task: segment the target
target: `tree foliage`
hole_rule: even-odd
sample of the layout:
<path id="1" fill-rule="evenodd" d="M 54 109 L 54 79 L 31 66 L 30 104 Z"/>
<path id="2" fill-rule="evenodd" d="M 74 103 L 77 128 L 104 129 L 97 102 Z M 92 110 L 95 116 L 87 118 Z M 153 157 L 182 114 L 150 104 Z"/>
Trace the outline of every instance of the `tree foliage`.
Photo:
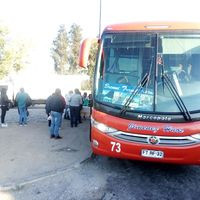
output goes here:
<path id="1" fill-rule="evenodd" d="M 82 38 L 82 34 L 81 32 L 82 30 L 80 26 L 76 24 L 73 24 L 70 29 L 69 33 L 70 43 L 70 51 L 69 60 L 70 68 L 70 72 L 73 73 L 77 72 L 79 68 L 78 63 L 79 58 L 79 54 L 80 46 Z"/>
<path id="2" fill-rule="evenodd" d="M 25 44 L 22 42 L 16 41 L 9 39 L 9 33 L 7 28 L 3 26 L 0 25 L 0 79 L 1 79 L 8 75 L 11 71 L 15 71 L 17 72 L 25 66 L 26 55 L 26 51 Z"/>
<path id="3" fill-rule="evenodd" d="M 11 56 L 8 50 L 7 45 L 7 40 L 8 30 L 4 27 L 1 26 L 0 29 L 0 79 L 1 79 L 8 74 L 8 73 L 10 69 L 8 68 L 10 68 L 9 61 L 11 60 Z"/>
<path id="4" fill-rule="evenodd" d="M 67 33 L 66 29 L 64 25 L 61 25 L 58 31 L 58 34 L 56 38 L 53 42 L 53 46 L 51 50 L 51 55 L 54 61 L 55 71 L 59 73 L 60 74 L 72 74 L 77 72 L 78 70 L 78 66 L 79 52 L 82 36 L 81 32 L 82 30 L 80 26 L 76 24 L 74 24 L 70 27 L 70 31 Z"/>
<path id="5" fill-rule="evenodd" d="M 94 74 L 95 65 L 96 61 L 96 57 L 98 49 L 98 43 L 94 42 L 95 43 L 92 43 L 89 56 L 88 65 L 88 69 L 87 74 L 88 74 L 90 78 L 89 83 L 89 89 L 92 89 Z"/>
<path id="6" fill-rule="evenodd" d="M 17 72 L 21 70 L 27 63 L 27 50 L 28 52 L 27 46 L 24 42 L 20 41 L 17 41 L 13 46 L 11 50 L 12 54 L 12 66 L 13 70 Z"/>
<path id="7" fill-rule="evenodd" d="M 51 50 L 51 55 L 54 61 L 54 63 L 55 71 L 60 74 L 65 74 L 67 69 L 68 59 L 68 49 L 69 41 L 66 29 L 64 25 L 60 25 L 58 32 L 58 34 L 56 38 L 53 42 L 53 46 Z"/>

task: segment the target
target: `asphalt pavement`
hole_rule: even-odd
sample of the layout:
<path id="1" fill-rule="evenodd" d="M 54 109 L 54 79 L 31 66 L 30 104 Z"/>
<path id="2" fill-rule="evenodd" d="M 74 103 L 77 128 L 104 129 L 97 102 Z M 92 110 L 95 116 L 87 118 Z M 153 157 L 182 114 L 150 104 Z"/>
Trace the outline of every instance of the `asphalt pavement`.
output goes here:
<path id="1" fill-rule="evenodd" d="M 8 128 L 0 128 L 0 150 L 1 154 L 0 161 L 0 200 L 180 200 L 199 200 L 200 194 L 200 170 L 199 166 L 173 165 L 125 160 L 92 155 L 88 138 L 89 131 L 89 120 L 84 121 L 76 128 L 70 128 L 69 120 L 63 120 L 62 126 L 60 133 L 63 139 L 57 140 L 49 138 L 46 115 L 43 107 L 38 108 L 31 108 L 30 113 L 28 126 L 23 127 L 17 126 L 18 119 L 17 110 L 13 109 L 9 111 L 6 117 L 8 124 Z"/>

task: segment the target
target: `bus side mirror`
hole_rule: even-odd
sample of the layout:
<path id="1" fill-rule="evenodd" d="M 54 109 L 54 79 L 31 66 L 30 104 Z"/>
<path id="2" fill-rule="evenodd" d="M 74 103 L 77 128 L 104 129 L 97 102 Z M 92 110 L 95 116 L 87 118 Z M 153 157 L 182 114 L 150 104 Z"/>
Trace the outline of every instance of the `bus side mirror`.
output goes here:
<path id="1" fill-rule="evenodd" d="M 92 43 L 97 42 L 98 42 L 98 39 L 96 38 L 88 38 L 84 40 L 83 41 L 80 48 L 79 57 L 79 66 L 85 68 L 87 68 L 89 56 L 90 51 Z"/>

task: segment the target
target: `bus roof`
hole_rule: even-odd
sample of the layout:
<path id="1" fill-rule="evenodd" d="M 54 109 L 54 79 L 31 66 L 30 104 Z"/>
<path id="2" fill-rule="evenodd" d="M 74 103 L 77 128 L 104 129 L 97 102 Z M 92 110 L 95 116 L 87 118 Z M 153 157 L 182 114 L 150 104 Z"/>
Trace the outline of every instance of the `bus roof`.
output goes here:
<path id="1" fill-rule="evenodd" d="M 116 31 L 150 31 L 157 30 L 155 31 L 168 30 L 200 30 L 200 21 L 199 23 L 195 22 L 136 22 L 132 23 L 116 24 L 115 24 L 107 26 L 104 30 L 105 32 Z"/>

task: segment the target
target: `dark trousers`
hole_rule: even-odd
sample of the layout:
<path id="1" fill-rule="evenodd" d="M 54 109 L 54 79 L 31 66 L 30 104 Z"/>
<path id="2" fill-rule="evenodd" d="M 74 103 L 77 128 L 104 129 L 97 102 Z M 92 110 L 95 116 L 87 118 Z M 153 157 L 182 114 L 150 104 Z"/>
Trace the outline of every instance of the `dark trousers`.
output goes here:
<path id="1" fill-rule="evenodd" d="M 5 123 L 5 117 L 7 109 L 6 106 L 2 106 L 1 109 L 1 123 Z"/>
<path id="2" fill-rule="evenodd" d="M 70 106 L 70 116 L 71 126 L 72 128 L 74 124 L 76 128 L 76 126 L 77 126 L 79 118 L 79 110 L 80 110 L 79 106 L 75 107 L 77 106 Z"/>

